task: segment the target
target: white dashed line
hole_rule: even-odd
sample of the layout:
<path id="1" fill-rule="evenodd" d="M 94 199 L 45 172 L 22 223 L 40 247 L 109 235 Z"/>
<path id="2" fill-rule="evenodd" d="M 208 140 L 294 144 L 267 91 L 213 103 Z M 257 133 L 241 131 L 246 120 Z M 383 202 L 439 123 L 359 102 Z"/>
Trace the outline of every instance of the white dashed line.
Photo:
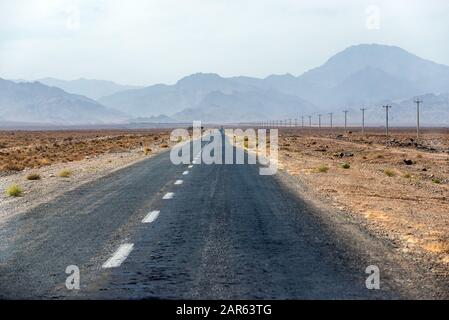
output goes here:
<path id="1" fill-rule="evenodd" d="M 172 199 L 174 195 L 174 194 L 173 192 L 169 192 L 165 194 L 162 199 L 166 200 L 168 199 Z"/>
<path id="2" fill-rule="evenodd" d="M 185 171 L 181 174 L 184 175 L 188 175 L 189 173 L 189 171 Z"/>
<path id="3" fill-rule="evenodd" d="M 118 267 L 125 261 L 129 254 L 133 249 L 134 244 L 130 243 L 126 243 L 121 245 L 120 246 L 117 250 L 102 266 L 104 268 L 113 268 Z"/>
<path id="4" fill-rule="evenodd" d="M 158 218 L 160 211 L 159 211 L 155 210 L 157 211 L 152 211 L 149 213 L 147 215 L 142 221 L 142 223 L 151 223 Z"/>
<path id="5" fill-rule="evenodd" d="M 174 184 L 176 185 L 180 185 L 183 184 L 183 180 L 176 180 Z"/>
<path id="6" fill-rule="evenodd" d="M 189 165 L 188 168 L 192 168 L 193 166 L 194 165 Z"/>

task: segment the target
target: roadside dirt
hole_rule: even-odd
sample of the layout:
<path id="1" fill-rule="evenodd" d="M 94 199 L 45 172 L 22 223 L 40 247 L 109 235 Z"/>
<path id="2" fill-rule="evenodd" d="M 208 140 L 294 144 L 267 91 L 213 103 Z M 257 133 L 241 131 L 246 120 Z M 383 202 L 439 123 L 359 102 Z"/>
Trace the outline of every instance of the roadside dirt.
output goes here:
<path id="1" fill-rule="evenodd" d="M 61 131 L 47 132 L 0 132 L 0 140 L 5 148 L 0 148 L 0 167 L 4 168 L 0 172 L 0 223 L 12 216 L 26 211 L 40 204 L 45 203 L 58 196 L 83 184 L 97 179 L 119 169 L 145 159 L 168 149 L 174 143 L 169 141 L 169 133 L 164 131 L 138 132 L 84 131 L 65 132 Z M 22 190 L 22 194 L 16 197 L 8 196 L 5 190 L 13 184 L 18 185 Z M 39 174 L 39 180 L 28 180 L 30 174 Z M 60 177 L 61 171 L 67 171 L 68 177 Z M 15 167 L 14 171 L 4 169 L 8 165 Z M 19 155 L 20 159 L 16 163 L 14 159 Z M 49 159 L 49 162 L 41 162 L 41 159 Z M 23 167 L 26 163 L 28 167 Z"/>
<path id="2" fill-rule="evenodd" d="M 431 272 L 445 277 L 449 276 L 449 153 L 449 133 L 425 134 L 419 142 L 413 141 L 413 132 L 398 132 L 387 138 L 377 132 L 368 132 L 366 136 L 356 133 L 343 132 L 335 133 L 287 129 L 280 132 L 279 167 L 299 179 L 323 200 L 335 207 L 353 216 L 373 234 L 390 242 L 397 251 L 415 260 Z"/>
<path id="3" fill-rule="evenodd" d="M 167 147 L 169 142 L 169 132 L 153 129 L 139 131 L 127 130 L 89 130 L 67 131 L 0 131 L 0 175 L 21 171 L 28 168 L 38 168 L 57 163 L 67 163 L 108 153 L 118 153 L 138 148 L 154 146 Z"/>

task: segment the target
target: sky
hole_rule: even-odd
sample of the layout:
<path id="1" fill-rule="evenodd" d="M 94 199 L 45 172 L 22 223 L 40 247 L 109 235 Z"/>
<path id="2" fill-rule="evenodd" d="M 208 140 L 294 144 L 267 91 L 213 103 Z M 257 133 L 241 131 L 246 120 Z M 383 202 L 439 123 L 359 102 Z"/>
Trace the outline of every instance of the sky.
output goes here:
<path id="1" fill-rule="evenodd" d="M 0 0 L 0 78 L 33 80 L 45 77 L 53 77 L 68 80 L 82 78 L 111 80 L 122 84 L 149 85 L 157 83 L 174 83 L 184 76 L 198 72 L 214 72 L 226 77 L 240 75 L 263 77 L 273 74 L 291 73 L 296 76 L 323 63 L 333 55 L 352 45 L 363 43 L 377 43 L 399 46 L 421 57 L 440 63 L 449 65 L 449 1 L 445 0 L 263 0 L 81 0 Z"/>

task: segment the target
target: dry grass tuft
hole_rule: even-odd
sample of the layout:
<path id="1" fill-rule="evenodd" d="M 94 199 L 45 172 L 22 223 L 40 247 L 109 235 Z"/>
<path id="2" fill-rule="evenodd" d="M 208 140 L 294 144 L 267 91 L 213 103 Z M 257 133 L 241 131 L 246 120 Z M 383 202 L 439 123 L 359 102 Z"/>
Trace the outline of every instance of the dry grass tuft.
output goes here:
<path id="1" fill-rule="evenodd" d="M 384 172 L 388 177 L 392 177 L 396 176 L 396 175 L 395 171 L 394 171 L 390 169 L 386 169 Z"/>
<path id="2" fill-rule="evenodd" d="M 317 170 L 320 173 L 327 173 L 329 169 L 330 168 L 326 165 L 322 165 L 318 167 Z"/>
<path id="3" fill-rule="evenodd" d="M 147 155 L 151 153 L 152 149 L 148 147 L 145 147 L 143 150 L 144 154 Z"/>
<path id="4" fill-rule="evenodd" d="M 72 174 L 71 170 L 67 169 L 62 169 L 64 170 L 61 170 L 58 174 L 59 177 L 67 178 L 71 176 Z"/>
<path id="5" fill-rule="evenodd" d="M 17 184 L 13 184 L 6 189 L 6 194 L 11 197 L 17 197 L 21 195 L 23 191 Z"/>
<path id="6" fill-rule="evenodd" d="M 28 179 L 26 180 L 40 180 L 41 178 L 41 176 L 37 173 L 31 173 L 29 174 L 28 174 L 26 178 Z"/>

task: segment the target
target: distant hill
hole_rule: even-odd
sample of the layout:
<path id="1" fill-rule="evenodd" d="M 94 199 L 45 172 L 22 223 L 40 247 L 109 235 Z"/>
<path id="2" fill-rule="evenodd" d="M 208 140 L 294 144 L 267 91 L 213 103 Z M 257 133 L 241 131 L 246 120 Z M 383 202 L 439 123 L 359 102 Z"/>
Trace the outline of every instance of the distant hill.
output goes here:
<path id="1" fill-rule="evenodd" d="M 282 119 L 298 117 L 298 110 L 305 112 L 312 112 L 316 111 L 316 107 L 308 102 L 295 96 L 283 94 L 276 91 L 256 89 L 250 91 L 234 91 L 231 93 L 225 93 L 218 91 L 214 91 L 205 96 L 203 100 L 193 108 L 188 108 L 173 115 L 172 118 L 181 121 L 188 121 L 199 120 L 210 122 L 230 122 L 235 123 L 247 121 L 256 121 L 280 118 Z"/>
<path id="2" fill-rule="evenodd" d="M 423 59 L 398 47 L 374 44 L 362 44 L 347 48 L 331 57 L 322 65 L 298 76 L 290 74 L 271 75 L 263 79 L 241 76 L 225 78 L 213 73 L 196 73 L 183 78 L 173 85 L 159 84 L 142 88 L 118 85 L 107 81 L 81 79 L 73 81 L 63 81 L 49 78 L 41 80 L 47 84 L 72 92 L 80 93 L 98 99 L 100 104 L 81 96 L 69 96 L 65 91 L 62 105 L 64 112 L 57 109 L 53 99 L 33 100 L 42 109 L 54 107 L 56 114 L 47 113 L 45 117 L 56 118 L 59 111 L 67 115 L 67 106 L 81 103 L 102 108 L 111 114 L 111 110 L 105 109 L 101 104 L 120 113 L 129 114 L 132 121 L 155 122 L 187 121 L 196 120 L 219 122 L 242 122 L 294 118 L 321 113 L 335 112 L 336 121 L 341 121 L 341 110 L 346 109 L 351 110 L 350 119 L 358 119 L 361 107 L 368 107 L 367 122 L 381 123 L 384 116 L 380 106 L 386 103 L 394 105 L 391 116 L 394 124 L 412 124 L 414 115 L 413 96 L 423 96 L 423 120 L 426 125 L 444 123 L 444 119 L 448 119 L 449 67 Z M 82 117 L 84 113 L 80 110 L 80 115 L 73 113 L 73 118 Z M 29 117 L 29 114 L 15 114 L 21 122 L 20 116 Z M 399 112 L 407 113 L 399 117 Z M 28 97 L 19 97 L 24 101 Z"/>
<path id="3" fill-rule="evenodd" d="M 52 78 L 44 78 L 42 79 L 38 79 L 37 81 L 49 86 L 57 87 L 69 93 L 71 93 L 85 96 L 90 98 L 96 100 L 104 96 L 110 95 L 121 91 L 140 88 L 142 87 L 135 86 L 123 85 L 115 83 L 111 81 L 97 80 L 83 79 L 83 78 L 75 80 L 63 80 Z"/>
<path id="4" fill-rule="evenodd" d="M 289 74 L 285 75 L 270 76 L 260 81 L 260 86 L 277 90 L 282 92 L 296 95 L 321 107 L 333 108 L 351 105 L 363 105 L 376 103 L 380 100 L 395 99 L 405 99 L 417 95 L 429 93 L 444 93 L 449 91 L 449 67 L 423 59 L 398 47 L 373 44 L 364 44 L 350 47 L 335 55 L 322 65 L 296 77 Z"/>
<path id="5" fill-rule="evenodd" d="M 0 121 L 5 122 L 64 124 L 86 124 L 117 123 L 125 121 L 128 117 L 120 112 L 106 108 L 93 100 L 83 96 L 71 94 L 55 87 L 50 87 L 38 82 L 33 82 L 17 83 L 0 78 Z"/>
<path id="6" fill-rule="evenodd" d="M 210 93 L 214 91 L 219 91 L 223 93 L 231 93 L 237 90 L 249 90 L 254 88 L 249 85 L 245 85 L 235 82 L 230 79 L 223 78 L 216 74 L 197 73 L 183 78 L 173 85 L 169 85 L 159 84 L 140 89 L 123 91 L 103 98 L 98 101 L 107 106 L 133 115 L 139 117 L 145 117 L 157 115 L 161 113 L 170 115 L 181 111 L 187 108 L 192 108 L 200 104 L 205 97 Z"/>
<path id="7" fill-rule="evenodd" d="M 438 95 L 449 92 L 449 67 L 423 59 L 398 47 L 374 44 L 362 44 L 350 47 L 333 56 L 322 65 L 299 76 L 289 74 L 269 76 L 263 79 L 243 76 L 224 78 L 216 74 L 206 74 L 200 73 L 185 77 L 173 85 L 165 85 L 161 84 L 140 89 L 123 91 L 100 99 L 101 104 L 138 116 L 148 117 L 163 113 L 178 120 L 197 118 L 230 120 L 253 121 L 274 118 L 290 117 L 323 112 L 338 112 L 347 108 L 357 110 L 363 106 L 379 106 L 383 102 L 406 101 L 417 95 L 433 94 Z M 443 103 L 440 107 L 442 114 L 446 107 Z M 294 104 L 291 100 L 292 96 L 298 99 Z M 292 110 L 292 104 L 296 109 Z"/>
<path id="8" fill-rule="evenodd" d="M 140 117 L 129 119 L 129 123 L 172 123 L 176 122 L 175 120 L 165 115 L 161 114 L 162 115 L 147 117 Z"/>

